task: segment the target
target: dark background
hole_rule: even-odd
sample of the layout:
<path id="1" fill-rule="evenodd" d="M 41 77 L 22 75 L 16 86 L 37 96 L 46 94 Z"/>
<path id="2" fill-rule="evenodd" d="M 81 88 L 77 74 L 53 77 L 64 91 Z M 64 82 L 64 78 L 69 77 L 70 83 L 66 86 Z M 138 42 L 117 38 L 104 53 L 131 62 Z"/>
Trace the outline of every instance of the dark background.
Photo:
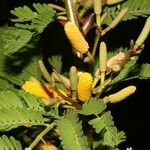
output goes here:
<path id="1" fill-rule="evenodd" d="M 134 85 L 138 87 L 134 95 L 132 95 L 124 101 L 113 105 L 112 108 L 112 112 L 114 119 L 115 123 L 119 130 L 125 131 L 128 140 L 121 145 L 123 147 L 132 146 L 134 150 L 149 150 L 150 132 L 149 133 L 150 127 L 149 119 L 150 117 L 150 100 L 149 96 L 150 90 L 150 80 L 141 80 L 135 79 L 127 82 L 124 82 L 115 89 L 120 88 L 130 85 Z M 120 23 L 117 28 L 108 33 L 105 39 L 106 43 L 107 43 L 113 47 L 128 46 L 130 39 L 136 39 L 138 36 L 145 22 L 145 18 L 141 18 L 126 22 Z M 33 3 L 38 2 L 42 3 L 46 2 L 54 2 L 50 0 L 49 1 L 37 0 L 23 0 L 25 1 L 17 0 L 11 0 L 13 1 L 5 0 L 0 0 L 0 26 L 7 24 L 10 20 L 11 15 L 9 11 L 16 7 L 26 5 L 30 6 Z M 42 41 L 48 42 L 43 44 L 45 49 L 47 46 L 57 53 L 57 49 L 64 49 L 64 43 L 66 39 L 62 39 L 61 37 L 64 33 L 63 32 L 63 28 L 57 24 L 52 24 L 49 32 L 44 34 L 44 40 Z M 144 50 L 140 56 L 139 63 L 150 63 L 150 35 L 146 41 Z M 71 58 L 67 56 L 61 52 L 64 56 L 64 59 L 67 59 L 68 62 Z M 55 30 L 55 26 L 57 26 L 57 30 Z M 51 40 L 51 44 L 49 44 L 50 42 Z"/>

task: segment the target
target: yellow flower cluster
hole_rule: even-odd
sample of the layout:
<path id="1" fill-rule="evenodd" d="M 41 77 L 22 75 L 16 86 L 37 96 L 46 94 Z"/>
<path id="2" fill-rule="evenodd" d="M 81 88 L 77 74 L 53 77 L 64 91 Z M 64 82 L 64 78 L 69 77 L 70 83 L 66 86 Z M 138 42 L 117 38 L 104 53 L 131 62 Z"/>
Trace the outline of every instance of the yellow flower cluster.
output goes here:
<path id="1" fill-rule="evenodd" d="M 88 43 L 86 41 L 76 25 L 72 22 L 70 22 L 68 21 L 65 25 L 64 27 L 66 35 L 70 41 L 72 45 L 78 52 L 82 53 L 86 53 L 88 51 L 89 47 Z"/>
<path id="2" fill-rule="evenodd" d="M 85 101 L 89 99 L 91 97 L 92 89 L 92 84 L 93 80 L 91 74 L 90 74 L 86 72 L 83 73 L 79 76 L 78 87 L 77 91 L 78 95 L 78 97 L 81 101 Z"/>
<path id="3" fill-rule="evenodd" d="M 48 88 L 48 86 L 46 86 L 40 83 L 41 82 L 33 81 L 27 81 L 22 85 L 22 89 L 27 92 L 29 93 L 45 99 L 51 99 L 56 97 L 59 95 L 53 90 Z"/>

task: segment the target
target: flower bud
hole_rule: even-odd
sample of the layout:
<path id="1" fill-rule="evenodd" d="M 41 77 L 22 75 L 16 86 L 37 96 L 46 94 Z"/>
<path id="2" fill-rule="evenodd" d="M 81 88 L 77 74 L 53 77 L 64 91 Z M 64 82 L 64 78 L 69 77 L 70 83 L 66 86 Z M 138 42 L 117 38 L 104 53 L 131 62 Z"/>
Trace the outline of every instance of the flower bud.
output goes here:
<path id="1" fill-rule="evenodd" d="M 70 69 L 70 77 L 71 89 L 74 91 L 78 90 L 77 89 L 77 80 L 78 82 L 77 70 L 75 66 L 72 66 Z"/>
<path id="2" fill-rule="evenodd" d="M 105 42 L 101 42 L 100 45 L 99 51 L 100 50 L 99 54 L 99 58 L 100 60 L 99 59 L 100 68 L 100 72 L 105 72 L 106 71 L 107 61 L 107 50 L 106 43 Z"/>

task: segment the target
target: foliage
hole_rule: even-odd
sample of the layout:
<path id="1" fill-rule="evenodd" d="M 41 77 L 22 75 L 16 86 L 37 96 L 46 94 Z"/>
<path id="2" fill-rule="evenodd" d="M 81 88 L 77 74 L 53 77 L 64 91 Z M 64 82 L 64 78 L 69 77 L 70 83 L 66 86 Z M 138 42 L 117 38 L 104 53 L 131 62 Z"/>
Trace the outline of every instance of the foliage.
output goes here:
<path id="1" fill-rule="evenodd" d="M 17 140 L 13 138 L 15 137 L 10 136 L 12 137 L 7 137 L 6 135 L 2 135 L 0 138 L 0 140 L 1 150 L 8 149 L 13 150 L 14 149 L 18 150 L 22 150 L 22 148 L 21 143 Z"/>
<path id="2" fill-rule="evenodd" d="M 120 3 L 116 0 L 116 3 L 112 5 L 107 4 L 107 1 L 102 1 L 102 4 L 94 2 L 97 0 L 90 0 L 80 1 L 76 4 L 68 3 L 68 0 L 60 1 L 62 5 L 57 1 L 51 4 L 45 3 L 34 3 L 31 7 L 27 6 L 17 7 L 10 11 L 12 16 L 11 23 L 0 27 L 0 117 L 0 130 L 1 134 L 0 141 L 0 149 L 20 150 L 24 149 L 29 150 L 34 149 L 38 149 L 38 144 L 42 141 L 48 141 L 54 145 L 59 149 L 70 150 L 86 150 L 90 149 L 97 150 L 116 150 L 120 149 L 120 144 L 127 140 L 126 133 L 117 127 L 110 108 L 113 109 L 108 93 L 112 93 L 115 98 L 114 87 L 134 78 L 141 79 L 147 81 L 150 77 L 150 64 L 147 62 L 140 62 L 139 58 L 144 49 L 144 43 L 150 31 L 149 26 L 143 29 L 146 36 L 139 36 L 135 42 L 131 40 L 129 45 L 118 47 L 112 47 L 108 48 L 99 46 L 100 42 L 105 42 L 105 35 L 107 40 L 107 33 L 114 28 L 121 22 L 129 22 L 134 19 L 144 18 L 148 23 L 150 12 L 149 0 L 124 0 Z M 43 48 L 42 42 L 45 41 L 44 37 L 48 29 L 53 30 L 53 23 L 56 31 L 58 27 L 63 28 L 63 33 L 62 37 L 54 36 L 62 39 L 60 41 L 66 40 L 64 44 L 66 48 L 59 50 L 62 52 L 56 54 L 48 49 Z M 35 93 L 30 94 L 22 89 L 22 85 L 28 80 L 41 83 L 36 90 L 42 93 L 43 89 L 49 95 L 50 99 L 44 99 L 44 96 L 38 97 Z M 92 76 L 92 82 L 87 81 L 85 77 L 83 80 L 80 92 L 86 92 L 81 89 L 87 89 L 91 97 L 82 101 L 79 94 L 78 89 L 79 78 L 82 73 Z M 73 47 L 76 43 L 84 49 L 83 43 L 81 41 L 85 42 L 89 48 L 84 54 Z M 69 21 L 73 23 L 74 28 L 71 27 L 66 31 L 73 36 L 73 40 L 65 34 L 64 25 Z M 58 42 L 56 37 L 56 42 L 49 41 L 48 44 L 53 50 L 55 44 L 56 50 Z M 96 54 L 100 51 L 108 52 L 102 56 Z M 122 100 L 117 94 L 116 96 L 118 101 Z M 91 36 L 94 40 L 91 41 L 87 38 Z M 74 30 L 75 28 L 79 34 L 77 36 Z M 68 53 L 68 48 L 72 53 Z M 67 60 L 63 57 L 67 55 Z M 87 86 L 88 83 L 88 87 L 82 88 L 83 86 Z M 125 10 L 122 16 L 122 10 Z M 102 57 L 107 55 L 107 58 Z M 33 83 L 30 87 L 33 88 Z M 96 32 L 89 32 L 94 30 Z"/>

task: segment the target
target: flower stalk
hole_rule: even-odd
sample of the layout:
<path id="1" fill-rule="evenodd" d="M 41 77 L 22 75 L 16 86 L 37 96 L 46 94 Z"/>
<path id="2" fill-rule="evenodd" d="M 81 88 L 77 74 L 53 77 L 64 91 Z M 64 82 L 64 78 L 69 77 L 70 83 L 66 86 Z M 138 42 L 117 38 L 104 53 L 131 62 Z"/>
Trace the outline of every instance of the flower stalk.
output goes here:
<path id="1" fill-rule="evenodd" d="M 42 60 L 39 60 L 38 63 L 39 69 L 40 69 L 43 76 L 47 81 L 50 85 L 54 85 L 54 83 L 52 81 L 51 76 L 45 66 Z"/>

